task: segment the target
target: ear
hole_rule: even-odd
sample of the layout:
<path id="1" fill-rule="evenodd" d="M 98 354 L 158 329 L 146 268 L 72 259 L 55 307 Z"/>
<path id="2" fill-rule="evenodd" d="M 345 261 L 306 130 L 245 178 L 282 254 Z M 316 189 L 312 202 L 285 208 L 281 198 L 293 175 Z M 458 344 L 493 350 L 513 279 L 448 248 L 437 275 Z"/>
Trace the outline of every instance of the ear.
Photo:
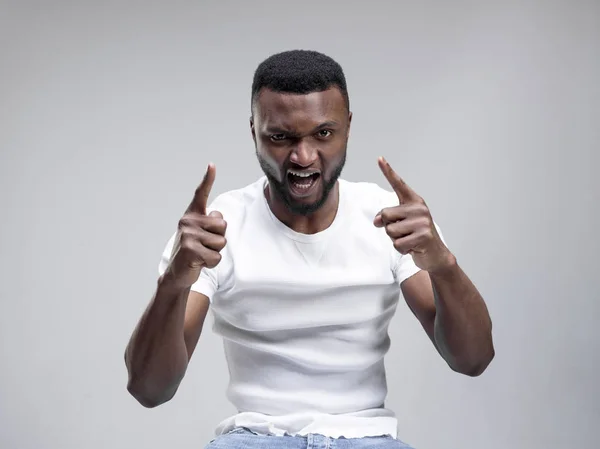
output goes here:
<path id="1" fill-rule="evenodd" d="M 352 118 L 353 115 L 352 112 L 349 112 L 348 121 L 348 126 L 347 133 L 349 136 L 351 126 Z"/>
<path id="2" fill-rule="evenodd" d="M 256 144 L 256 139 L 254 123 L 253 116 L 250 116 L 250 119 L 249 119 L 251 131 L 252 137 L 255 144 Z"/>

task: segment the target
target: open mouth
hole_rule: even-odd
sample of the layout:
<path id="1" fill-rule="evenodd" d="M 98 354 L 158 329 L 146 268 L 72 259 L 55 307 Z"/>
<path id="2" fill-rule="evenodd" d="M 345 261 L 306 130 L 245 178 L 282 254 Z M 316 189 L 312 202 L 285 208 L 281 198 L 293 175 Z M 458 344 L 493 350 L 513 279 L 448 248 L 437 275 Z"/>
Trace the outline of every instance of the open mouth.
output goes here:
<path id="1" fill-rule="evenodd" d="M 298 196 L 304 196 L 312 192 L 313 188 L 317 185 L 320 175 L 318 172 L 304 172 L 300 171 L 290 170 L 287 175 L 288 182 L 294 194 Z"/>

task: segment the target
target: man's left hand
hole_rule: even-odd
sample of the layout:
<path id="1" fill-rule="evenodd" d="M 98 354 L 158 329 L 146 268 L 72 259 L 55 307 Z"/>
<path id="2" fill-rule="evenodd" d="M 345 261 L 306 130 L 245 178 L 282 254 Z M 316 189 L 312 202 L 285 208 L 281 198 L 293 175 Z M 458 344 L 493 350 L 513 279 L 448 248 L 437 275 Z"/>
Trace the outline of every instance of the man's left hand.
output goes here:
<path id="1" fill-rule="evenodd" d="M 433 273 L 451 267 L 455 262 L 455 258 L 443 242 L 437 230 L 429 210 L 424 200 L 411 189 L 395 172 L 384 158 L 380 157 L 378 161 L 379 166 L 398 198 L 399 205 L 381 210 L 374 219 L 374 226 L 379 227 L 384 227 L 386 232 L 391 239 L 396 250 L 402 254 L 411 254 L 415 263 L 420 269 Z"/>

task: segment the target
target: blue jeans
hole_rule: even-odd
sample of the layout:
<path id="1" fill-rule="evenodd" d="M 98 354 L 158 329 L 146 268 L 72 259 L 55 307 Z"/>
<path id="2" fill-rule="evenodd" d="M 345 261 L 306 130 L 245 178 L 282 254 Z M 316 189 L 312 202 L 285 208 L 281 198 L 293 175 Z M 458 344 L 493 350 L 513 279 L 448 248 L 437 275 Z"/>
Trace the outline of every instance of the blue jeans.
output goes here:
<path id="1" fill-rule="evenodd" d="M 390 436 L 384 436 L 357 438 L 332 438 L 317 434 L 310 434 L 306 436 L 270 436 L 258 435 L 244 428 L 238 428 L 217 437 L 208 444 L 204 449 L 413 449 L 412 447 Z"/>

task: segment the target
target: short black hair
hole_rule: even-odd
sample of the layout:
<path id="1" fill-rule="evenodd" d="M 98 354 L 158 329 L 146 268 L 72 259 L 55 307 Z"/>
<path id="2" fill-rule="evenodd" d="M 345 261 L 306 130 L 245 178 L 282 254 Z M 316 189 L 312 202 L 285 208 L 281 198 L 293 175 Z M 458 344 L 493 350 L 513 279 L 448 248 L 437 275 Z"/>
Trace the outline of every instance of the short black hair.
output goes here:
<path id="1" fill-rule="evenodd" d="M 334 86 L 340 90 L 349 110 L 349 100 L 345 76 L 342 67 L 332 58 L 322 53 L 311 50 L 289 50 L 272 55 L 259 64 L 254 74 L 252 86 L 251 107 L 261 89 L 267 88 L 276 92 L 299 94 L 306 94 L 326 90 Z"/>

